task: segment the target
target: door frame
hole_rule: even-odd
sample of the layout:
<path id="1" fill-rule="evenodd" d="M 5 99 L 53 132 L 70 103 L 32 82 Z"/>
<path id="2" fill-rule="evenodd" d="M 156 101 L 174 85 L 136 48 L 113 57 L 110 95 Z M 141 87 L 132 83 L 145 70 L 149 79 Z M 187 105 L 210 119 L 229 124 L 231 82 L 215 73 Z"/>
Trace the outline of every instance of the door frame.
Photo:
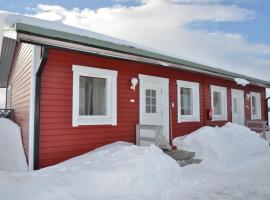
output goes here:
<path id="1" fill-rule="evenodd" d="M 231 107 L 232 121 L 233 123 L 233 93 L 241 94 L 242 100 L 242 102 L 240 99 L 240 104 L 243 104 L 239 106 L 239 109 L 241 109 L 241 113 L 242 113 L 240 117 L 241 117 L 241 122 L 243 123 L 239 125 L 244 125 L 245 123 L 245 101 L 244 90 L 241 90 L 232 88 L 231 91 Z"/>
<path id="2" fill-rule="evenodd" d="M 160 84 L 162 85 L 162 107 L 161 107 L 163 114 L 163 123 L 164 131 L 166 134 L 165 136 L 169 143 L 170 135 L 169 130 L 169 80 L 170 79 L 156 76 L 145 75 L 143 74 L 139 74 L 139 89 L 140 87 L 139 97 L 140 101 L 139 106 L 139 114 L 140 118 L 139 121 L 141 125 L 142 123 L 143 118 L 143 114 L 142 110 L 144 109 L 144 104 L 142 103 L 144 100 L 143 98 L 142 100 L 143 94 L 143 88 L 145 83 L 149 83 Z"/>

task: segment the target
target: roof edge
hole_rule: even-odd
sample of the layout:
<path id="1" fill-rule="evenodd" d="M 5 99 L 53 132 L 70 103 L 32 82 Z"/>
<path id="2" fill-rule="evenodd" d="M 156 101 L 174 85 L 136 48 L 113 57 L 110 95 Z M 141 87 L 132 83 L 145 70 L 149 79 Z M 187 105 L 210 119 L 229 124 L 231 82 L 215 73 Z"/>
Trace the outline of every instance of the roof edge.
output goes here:
<path id="1" fill-rule="evenodd" d="M 78 44 L 87 46 L 91 46 L 102 49 L 116 51 L 122 53 L 133 55 L 140 56 L 170 63 L 174 64 L 183 65 L 194 69 L 201 70 L 207 72 L 215 73 L 223 75 L 230 76 L 233 78 L 240 78 L 245 79 L 251 82 L 261 84 L 267 87 L 270 87 L 270 82 L 248 76 L 244 75 L 213 67 L 186 60 L 181 59 L 169 56 L 159 53 L 142 49 L 135 47 L 122 44 L 117 44 L 112 42 L 89 37 L 62 31 L 51 29 L 47 29 L 42 27 L 21 23 L 15 23 L 15 30 L 19 33 L 21 33 L 38 36 L 46 38 Z"/>

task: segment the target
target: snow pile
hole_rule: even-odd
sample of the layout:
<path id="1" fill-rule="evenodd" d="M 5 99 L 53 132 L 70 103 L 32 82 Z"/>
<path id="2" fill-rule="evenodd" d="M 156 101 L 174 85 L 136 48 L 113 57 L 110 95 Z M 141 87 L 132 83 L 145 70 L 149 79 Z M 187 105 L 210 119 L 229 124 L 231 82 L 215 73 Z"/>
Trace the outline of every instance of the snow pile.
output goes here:
<path id="1" fill-rule="evenodd" d="M 264 140 L 260 138 L 258 134 L 243 126 L 230 123 L 228 123 L 222 127 L 204 127 L 194 132 L 189 135 L 177 138 L 173 141 L 177 148 L 196 152 L 196 157 L 203 159 L 203 163 L 210 167 L 214 167 L 223 168 L 236 166 L 250 160 L 255 157 L 270 153 L 270 149 L 268 143 Z"/>
<path id="2" fill-rule="evenodd" d="M 247 80 L 239 78 L 234 78 L 234 81 L 238 84 L 244 86 L 248 85 L 250 82 Z"/>
<path id="3" fill-rule="evenodd" d="M 22 141 L 20 127 L 9 119 L 1 118 L 0 119 L 0 170 L 8 171 L 12 172 L 25 171 L 28 169 L 24 152 L 22 144 Z"/>
<path id="4" fill-rule="evenodd" d="M 154 146 L 144 147 L 139 147 L 128 143 L 118 142 L 103 147 L 87 154 L 71 159 L 60 164 L 37 171 L 22 175 L 17 176 L 16 174 L 11 177 L 12 175 L 0 174 L 0 199 L 16 199 L 16 197 L 22 197 L 25 199 L 109 199 L 118 199 L 123 196 L 135 199 L 150 199 L 148 198 L 159 199 L 166 198 L 171 195 L 172 190 L 177 191 L 182 178 L 182 170 L 175 161 L 165 154 L 158 148 Z M 9 186 L 12 182 L 12 187 Z"/>

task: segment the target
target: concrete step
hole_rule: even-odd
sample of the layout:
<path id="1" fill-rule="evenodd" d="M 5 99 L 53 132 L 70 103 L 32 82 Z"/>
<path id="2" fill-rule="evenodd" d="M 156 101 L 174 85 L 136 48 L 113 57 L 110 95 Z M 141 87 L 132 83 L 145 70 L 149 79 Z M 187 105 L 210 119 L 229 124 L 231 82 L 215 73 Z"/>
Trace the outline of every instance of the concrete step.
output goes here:
<path id="1" fill-rule="evenodd" d="M 197 164 L 201 162 L 201 160 L 199 159 L 194 159 L 195 153 L 196 152 L 190 152 L 182 150 L 174 150 L 168 151 L 170 150 L 164 150 L 164 154 L 165 153 L 177 161 L 178 164 L 183 167 L 184 166 L 192 164 Z"/>
<path id="2" fill-rule="evenodd" d="M 177 161 L 178 164 L 182 167 L 192 164 L 198 164 L 203 160 L 199 159 L 191 159 L 187 160 Z"/>
<path id="3" fill-rule="evenodd" d="M 178 161 L 179 160 L 186 160 L 191 159 L 195 156 L 195 152 L 190 152 L 182 150 L 172 150 L 170 151 L 165 151 L 165 153 L 172 157 L 174 159 Z"/>

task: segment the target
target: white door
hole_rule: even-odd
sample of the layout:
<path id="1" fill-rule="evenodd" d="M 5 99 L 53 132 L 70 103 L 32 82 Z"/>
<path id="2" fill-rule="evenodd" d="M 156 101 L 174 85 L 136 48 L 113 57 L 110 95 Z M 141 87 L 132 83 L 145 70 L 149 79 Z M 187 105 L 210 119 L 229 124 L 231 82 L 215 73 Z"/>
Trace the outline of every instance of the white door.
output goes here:
<path id="1" fill-rule="evenodd" d="M 244 125 L 245 120 L 244 103 L 244 91 L 235 89 L 233 89 L 231 90 L 232 102 L 232 122 L 235 123 L 242 125 Z"/>
<path id="2" fill-rule="evenodd" d="M 168 88 L 169 80 L 165 78 L 151 76 L 143 75 L 139 75 L 140 83 L 140 124 L 147 125 L 163 125 L 163 133 L 166 139 L 169 141 L 169 101 Z"/>

